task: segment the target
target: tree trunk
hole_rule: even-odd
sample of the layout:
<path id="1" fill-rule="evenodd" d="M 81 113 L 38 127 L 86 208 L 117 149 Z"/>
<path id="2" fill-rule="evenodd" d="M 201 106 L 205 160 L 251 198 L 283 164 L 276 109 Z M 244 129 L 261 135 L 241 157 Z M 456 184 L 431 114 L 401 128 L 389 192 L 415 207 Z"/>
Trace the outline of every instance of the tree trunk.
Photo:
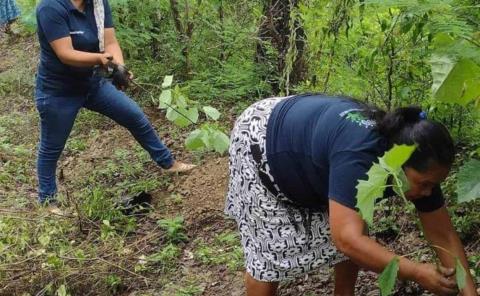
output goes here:
<path id="1" fill-rule="evenodd" d="M 220 24 L 221 43 L 221 47 L 220 60 L 223 62 L 225 62 L 227 58 L 226 57 L 226 44 L 225 37 L 224 18 L 225 18 L 224 11 L 223 2 L 224 1 L 220 0 L 218 11 L 218 13 Z"/>
<path id="2" fill-rule="evenodd" d="M 183 43 L 182 54 L 184 58 L 183 78 L 187 79 L 192 71 L 191 72 L 190 51 L 190 42 L 193 34 L 194 28 L 194 21 L 199 9 L 196 9 L 192 16 L 190 12 L 190 8 L 187 0 L 185 1 L 184 24 L 182 22 L 182 17 L 179 10 L 179 5 L 177 0 L 170 0 L 170 4 L 175 28 L 178 33 L 178 40 L 182 45 Z M 202 2 L 201 0 L 197 0 L 197 5 L 200 6 Z"/>
<path id="3" fill-rule="evenodd" d="M 293 28 L 290 28 L 291 7 L 297 8 L 299 0 L 266 0 L 264 4 L 264 16 L 259 28 L 258 35 L 259 40 L 256 50 L 256 62 L 265 65 L 273 65 L 272 71 L 268 74 L 273 91 L 276 94 L 282 91 L 279 78 L 285 74 L 286 67 L 288 62 L 286 58 L 290 47 L 290 41 L 289 39 L 291 35 L 296 36 L 295 44 L 297 52 L 290 73 L 286 73 L 289 77 L 290 84 L 294 85 L 303 80 L 306 72 L 306 65 L 303 58 L 305 43 L 305 33 L 299 21 L 295 20 Z M 268 42 L 277 54 L 277 60 L 271 60 L 267 54 L 268 48 Z M 295 30 L 295 34 L 291 34 L 291 29 Z"/>

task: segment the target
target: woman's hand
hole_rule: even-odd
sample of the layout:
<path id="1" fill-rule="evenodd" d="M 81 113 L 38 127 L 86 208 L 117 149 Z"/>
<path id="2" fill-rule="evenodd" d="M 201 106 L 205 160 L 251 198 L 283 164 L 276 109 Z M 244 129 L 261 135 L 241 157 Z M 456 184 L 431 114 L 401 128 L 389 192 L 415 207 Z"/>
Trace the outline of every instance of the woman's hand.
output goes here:
<path id="1" fill-rule="evenodd" d="M 459 292 L 455 280 L 451 279 L 455 272 L 453 268 L 448 268 L 440 267 L 438 270 L 435 265 L 431 264 L 419 264 L 416 271 L 415 280 L 418 283 L 424 288 L 436 295 L 446 296 L 451 295 L 458 295 Z"/>
<path id="2" fill-rule="evenodd" d="M 112 61 L 113 57 L 113 55 L 109 53 L 101 53 L 103 54 L 99 54 L 98 60 L 98 64 L 104 67 L 106 67 L 109 62 Z"/>

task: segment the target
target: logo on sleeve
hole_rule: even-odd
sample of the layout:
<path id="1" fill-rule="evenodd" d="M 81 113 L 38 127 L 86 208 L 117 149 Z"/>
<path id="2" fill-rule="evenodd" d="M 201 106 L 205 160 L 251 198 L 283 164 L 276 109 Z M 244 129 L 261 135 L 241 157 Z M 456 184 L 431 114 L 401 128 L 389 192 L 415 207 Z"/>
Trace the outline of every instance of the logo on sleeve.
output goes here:
<path id="1" fill-rule="evenodd" d="M 362 113 L 364 109 L 351 109 L 344 111 L 339 114 L 339 115 L 349 121 L 357 124 L 362 127 L 369 128 L 373 128 L 376 126 L 376 122 L 373 120 L 369 119 Z"/>
<path id="2" fill-rule="evenodd" d="M 83 35 L 84 33 L 84 31 L 72 31 L 71 30 L 70 35 Z"/>

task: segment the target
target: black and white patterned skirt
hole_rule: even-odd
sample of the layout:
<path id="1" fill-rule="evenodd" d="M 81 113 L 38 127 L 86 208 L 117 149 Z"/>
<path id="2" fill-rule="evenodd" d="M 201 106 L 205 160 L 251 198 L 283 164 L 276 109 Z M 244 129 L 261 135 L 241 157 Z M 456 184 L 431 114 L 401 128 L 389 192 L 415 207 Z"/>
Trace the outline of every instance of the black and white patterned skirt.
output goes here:
<path id="1" fill-rule="evenodd" d="M 273 282 L 296 278 L 317 268 L 324 266 L 331 266 L 348 258 L 337 251 L 331 240 L 330 231 L 327 212 L 311 212 L 305 214 L 306 210 L 295 206 L 280 192 L 270 172 L 266 156 L 266 131 L 268 119 L 275 105 L 285 98 L 273 98 L 260 101 L 247 108 L 237 120 L 231 135 L 230 156 L 230 178 L 225 208 L 225 213 L 237 221 L 246 262 L 246 270 L 254 278 L 260 281 Z"/>

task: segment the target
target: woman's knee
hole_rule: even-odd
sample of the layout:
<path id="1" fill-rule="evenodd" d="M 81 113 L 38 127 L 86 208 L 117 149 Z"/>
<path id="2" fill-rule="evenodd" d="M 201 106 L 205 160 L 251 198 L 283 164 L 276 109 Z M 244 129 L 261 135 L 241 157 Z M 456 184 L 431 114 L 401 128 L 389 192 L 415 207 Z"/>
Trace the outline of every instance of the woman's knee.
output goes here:
<path id="1" fill-rule="evenodd" d="M 38 150 L 38 154 L 40 158 L 51 160 L 54 160 L 59 158 L 63 150 L 65 145 L 60 143 L 56 144 L 40 143 Z"/>

